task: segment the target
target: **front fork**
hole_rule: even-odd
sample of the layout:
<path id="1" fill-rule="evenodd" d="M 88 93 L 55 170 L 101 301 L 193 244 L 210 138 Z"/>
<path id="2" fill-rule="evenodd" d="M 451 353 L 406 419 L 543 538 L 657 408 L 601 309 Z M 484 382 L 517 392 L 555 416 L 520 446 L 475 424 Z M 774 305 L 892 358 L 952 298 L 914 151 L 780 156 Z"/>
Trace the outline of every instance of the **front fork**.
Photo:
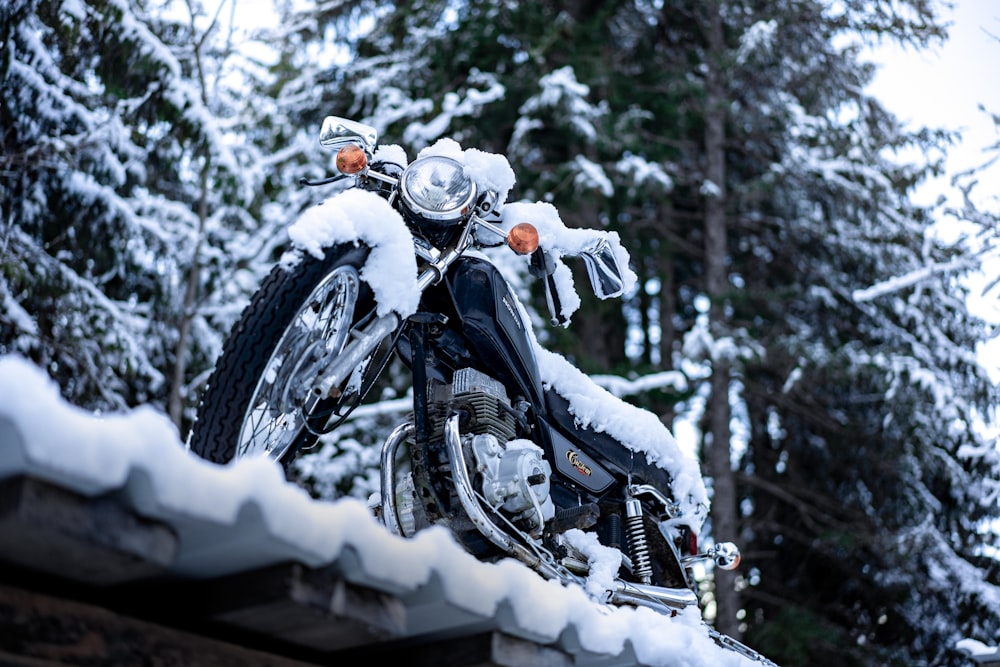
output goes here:
<path id="1" fill-rule="evenodd" d="M 377 318 L 364 329 L 352 332 L 353 339 L 346 345 L 344 349 L 317 380 L 305 402 L 305 409 L 307 414 L 311 413 L 321 401 L 328 397 L 337 397 L 341 386 L 359 364 L 363 362 L 378 346 L 387 337 L 397 330 L 402 322 L 401 316 L 393 311 Z M 466 229 L 456 246 L 438 254 L 424 257 L 428 261 L 416 279 L 416 288 L 421 295 L 427 288 L 441 280 L 449 266 L 461 256 L 470 243 L 470 226 Z"/>

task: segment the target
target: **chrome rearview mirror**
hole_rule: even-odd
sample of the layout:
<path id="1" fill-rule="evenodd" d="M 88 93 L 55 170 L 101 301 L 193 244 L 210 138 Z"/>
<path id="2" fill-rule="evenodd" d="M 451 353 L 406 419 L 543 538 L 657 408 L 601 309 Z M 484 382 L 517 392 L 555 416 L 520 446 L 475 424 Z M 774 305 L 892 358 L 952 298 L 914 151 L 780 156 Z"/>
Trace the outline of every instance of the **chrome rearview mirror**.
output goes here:
<path id="1" fill-rule="evenodd" d="M 334 116 L 327 116 L 322 124 L 319 139 L 321 145 L 332 150 L 337 151 L 350 144 L 360 145 L 370 155 L 377 145 L 378 133 L 373 127 L 351 120 Z"/>
<path id="2" fill-rule="evenodd" d="M 741 553 L 738 546 L 734 543 L 730 542 L 721 542 L 714 545 L 704 553 L 682 557 L 682 563 L 687 564 L 705 559 L 712 559 L 717 567 L 723 570 L 733 570 L 739 566 L 741 561 Z"/>
<path id="3" fill-rule="evenodd" d="M 717 567 L 724 570 L 732 570 L 739 566 L 741 559 L 741 554 L 739 549 L 733 542 L 721 542 L 716 544 L 709 550 L 708 555 L 713 558 Z"/>
<path id="4" fill-rule="evenodd" d="M 607 239 L 601 238 L 590 247 L 581 252 L 595 294 L 600 300 L 619 296 L 624 292 L 624 283 L 623 272 L 618 262 L 617 256 Z"/>

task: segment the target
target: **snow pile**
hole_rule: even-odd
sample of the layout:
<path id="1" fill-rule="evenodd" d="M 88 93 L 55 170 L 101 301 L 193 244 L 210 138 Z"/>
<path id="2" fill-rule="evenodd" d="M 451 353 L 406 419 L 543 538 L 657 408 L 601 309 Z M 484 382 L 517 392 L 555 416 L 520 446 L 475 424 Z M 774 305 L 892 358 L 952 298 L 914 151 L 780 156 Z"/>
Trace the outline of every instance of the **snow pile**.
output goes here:
<path id="1" fill-rule="evenodd" d="M 20 356 L 0 356 L 0 479 L 27 472 L 85 493 L 96 494 L 122 486 L 130 470 L 139 467 L 147 478 L 143 483 L 151 514 L 207 517 L 234 523 L 248 501 L 261 511 L 269 531 L 313 556 L 311 566 L 328 562 L 348 545 L 358 553 L 368 575 L 402 589 L 418 586 L 437 576 L 451 602 L 467 610 L 491 616 L 503 605 L 513 611 L 515 623 L 529 635 L 553 643 L 563 637 L 568 626 L 574 626 L 577 641 L 584 650 L 619 655 L 629 645 L 642 664 L 655 666 L 722 667 L 752 664 L 747 658 L 719 648 L 709 636 L 696 608 L 671 618 L 644 608 L 611 608 L 594 602 L 583 588 L 545 580 L 520 563 L 509 559 L 495 564 L 481 563 L 461 548 L 444 528 L 431 528 L 408 540 L 389 533 L 374 519 L 360 500 L 349 498 L 331 502 L 316 501 L 286 480 L 276 464 L 264 458 L 242 459 L 228 465 L 211 464 L 186 450 L 168 417 L 149 407 L 103 415 L 89 413 L 63 401 L 56 386 L 42 370 Z M 600 564 L 605 555 L 582 535 L 578 541 Z M 229 563 L 228 557 L 215 553 L 214 560 Z M 595 577 L 607 576 L 604 568 L 597 567 Z"/>

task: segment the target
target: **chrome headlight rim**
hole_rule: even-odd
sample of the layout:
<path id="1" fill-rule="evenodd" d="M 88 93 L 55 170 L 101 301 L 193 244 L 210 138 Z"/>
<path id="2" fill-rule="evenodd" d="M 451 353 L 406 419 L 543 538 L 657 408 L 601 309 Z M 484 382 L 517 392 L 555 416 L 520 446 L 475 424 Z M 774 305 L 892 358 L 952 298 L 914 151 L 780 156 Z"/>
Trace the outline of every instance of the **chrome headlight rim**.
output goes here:
<path id="1" fill-rule="evenodd" d="M 465 174 L 463 165 L 455 159 L 445 156 L 435 155 L 417 159 L 404 170 L 400 178 L 400 197 L 405 208 L 413 215 L 422 220 L 442 225 L 457 223 L 467 219 L 472 212 L 477 193 L 476 184 Z M 434 191 L 435 196 L 444 196 L 444 201 L 438 203 L 432 202 L 426 195 L 428 189 L 426 183 L 420 184 L 416 179 L 429 178 L 435 168 L 443 169 L 448 183 Z"/>

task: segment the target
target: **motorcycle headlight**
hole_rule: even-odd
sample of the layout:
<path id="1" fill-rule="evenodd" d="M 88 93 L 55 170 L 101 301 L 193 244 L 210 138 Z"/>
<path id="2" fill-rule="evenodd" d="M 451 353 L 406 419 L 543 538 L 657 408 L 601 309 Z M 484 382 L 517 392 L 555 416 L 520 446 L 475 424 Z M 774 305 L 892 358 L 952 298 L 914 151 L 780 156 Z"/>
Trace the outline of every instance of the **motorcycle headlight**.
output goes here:
<path id="1" fill-rule="evenodd" d="M 416 160 L 407 167 L 401 178 L 401 198 L 407 210 L 420 221 L 430 223 L 438 227 L 447 227 L 458 223 L 468 215 L 476 195 L 476 186 L 464 172 L 462 164 L 455 160 L 444 156 L 431 156 Z"/>

